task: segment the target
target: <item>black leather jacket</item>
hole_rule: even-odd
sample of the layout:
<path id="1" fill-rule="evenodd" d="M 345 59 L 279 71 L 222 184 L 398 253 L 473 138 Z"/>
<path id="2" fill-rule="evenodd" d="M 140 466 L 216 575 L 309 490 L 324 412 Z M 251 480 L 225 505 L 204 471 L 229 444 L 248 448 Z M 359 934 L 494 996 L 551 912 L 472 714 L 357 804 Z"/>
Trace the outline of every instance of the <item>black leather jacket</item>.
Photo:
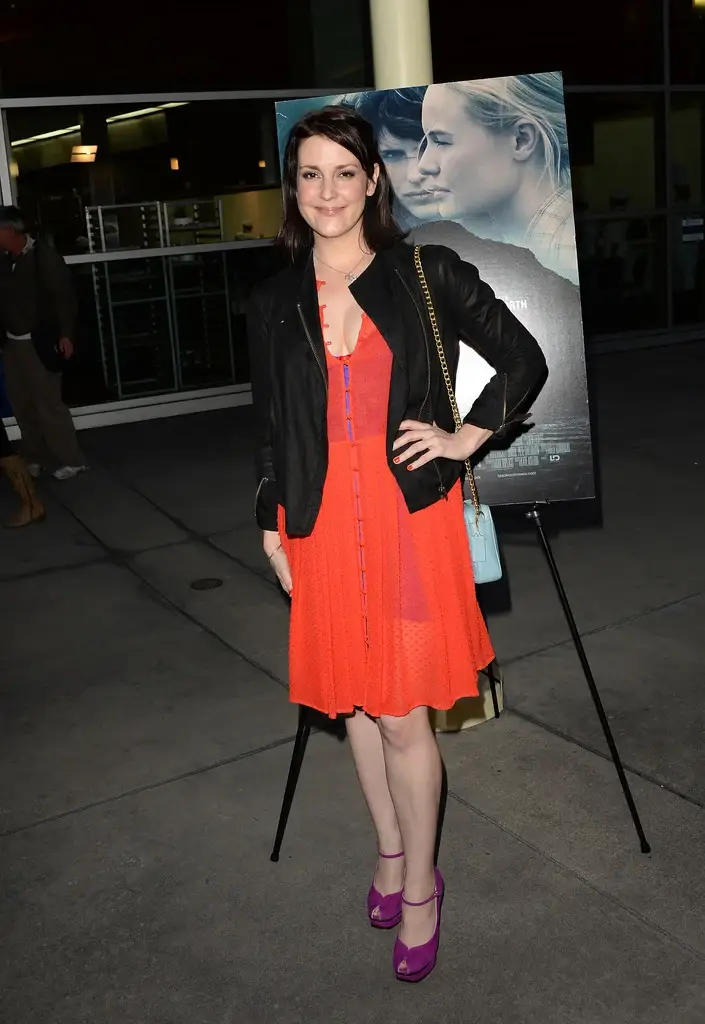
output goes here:
<path id="1" fill-rule="evenodd" d="M 313 529 L 320 506 L 328 462 L 327 421 L 327 370 L 312 257 L 276 275 L 257 290 L 250 303 L 248 322 L 254 406 L 258 429 L 256 519 L 261 529 L 277 530 L 277 505 L 284 506 L 288 536 L 308 536 Z M 464 471 L 462 462 L 438 458 L 409 474 L 403 464 L 394 465 L 392 447 L 404 418 L 434 423 L 451 433 L 454 429 L 452 411 L 443 380 L 424 296 L 415 269 L 412 246 L 401 243 L 378 253 L 366 271 L 350 286 L 354 298 L 380 330 L 393 354 L 388 410 L 387 461 L 412 514 L 445 497 Z M 464 421 L 499 433 L 522 416 L 546 377 L 546 361 L 536 341 L 482 280 L 473 265 L 462 261 L 452 249 L 431 245 L 422 247 L 421 254 L 451 375 L 454 380 L 459 356 L 459 339 L 474 348 L 497 371 L 475 402 Z"/>

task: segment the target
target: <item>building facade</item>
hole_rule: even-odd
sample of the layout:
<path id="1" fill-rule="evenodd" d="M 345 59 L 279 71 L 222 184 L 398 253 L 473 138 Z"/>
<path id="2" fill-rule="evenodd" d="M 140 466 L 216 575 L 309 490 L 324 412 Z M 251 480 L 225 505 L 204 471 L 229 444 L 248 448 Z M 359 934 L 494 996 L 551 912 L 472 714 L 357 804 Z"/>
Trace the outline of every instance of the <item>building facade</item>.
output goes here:
<path id="1" fill-rule="evenodd" d="M 14 0 L 0 19 L 1 124 L 0 181 L 3 203 L 17 202 L 72 267 L 80 308 L 79 355 L 65 382 L 79 426 L 249 402 L 249 376 L 243 311 L 252 286 L 280 265 L 272 243 L 279 219 L 279 179 L 273 104 L 277 98 L 360 89 L 373 83 L 367 0 L 334 6 L 319 0 L 276 0 L 235 13 L 215 0 L 202 0 L 195 22 L 191 5 L 125 2 L 109 34 L 95 4 L 74 0 L 75 19 L 45 0 Z M 564 70 L 585 324 L 589 344 L 601 349 L 677 341 L 705 334 L 705 0 L 597 0 L 568 7 L 562 0 L 538 0 L 530 5 L 503 0 L 477 9 L 448 0 L 430 0 L 435 82 L 558 69 Z"/>

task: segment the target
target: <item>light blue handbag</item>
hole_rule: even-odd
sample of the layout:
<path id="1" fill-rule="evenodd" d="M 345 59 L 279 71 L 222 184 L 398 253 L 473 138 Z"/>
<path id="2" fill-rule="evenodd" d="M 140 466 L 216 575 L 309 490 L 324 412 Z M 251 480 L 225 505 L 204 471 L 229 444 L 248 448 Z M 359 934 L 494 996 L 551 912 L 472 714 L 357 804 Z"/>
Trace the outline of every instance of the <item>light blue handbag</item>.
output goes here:
<path id="1" fill-rule="evenodd" d="M 502 566 L 497 537 L 490 506 L 480 504 L 471 463 L 468 459 L 465 466 L 471 497 L 464 500 L 464 517 L 473 565 L 474 580 L 476 584 L 495 582 L 502 577 Z M 417 245 L 414 249 L 415 264 L 425 298 L 444 380 L 453 414 L 456 430 L 461 429 L 462 424 L 442 342 L 431 295 L 421 261 L 420 249 Z"/>
<path id="2" fill-rule="evenodd" d="M 489 583 L 499 580 L 502 576 L 502 567 L 497 537 L 490 509 L 487 505 L 479 504 L 477 510 L 472 499 L 464 501 L 464 518 L 472 556 L 474 579 L 476 584 Z"/>

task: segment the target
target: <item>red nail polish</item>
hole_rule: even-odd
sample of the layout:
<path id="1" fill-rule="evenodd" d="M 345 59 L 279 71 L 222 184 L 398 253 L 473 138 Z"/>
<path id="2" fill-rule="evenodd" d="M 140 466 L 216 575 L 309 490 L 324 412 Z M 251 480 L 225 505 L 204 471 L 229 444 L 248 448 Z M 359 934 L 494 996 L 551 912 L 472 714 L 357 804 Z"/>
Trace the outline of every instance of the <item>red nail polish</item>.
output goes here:
<path id="1" fill-rule="evenodd" d="M 407 468 L 410 471 L 414 469 L 414 466 L 412 465 L 407 466 Z"/>
<path id="2" fill-rule="evenodd" d="M 400 457 L 395 457 L 393 460 L 395 464 L 398 464 L 400 461 Z"/>

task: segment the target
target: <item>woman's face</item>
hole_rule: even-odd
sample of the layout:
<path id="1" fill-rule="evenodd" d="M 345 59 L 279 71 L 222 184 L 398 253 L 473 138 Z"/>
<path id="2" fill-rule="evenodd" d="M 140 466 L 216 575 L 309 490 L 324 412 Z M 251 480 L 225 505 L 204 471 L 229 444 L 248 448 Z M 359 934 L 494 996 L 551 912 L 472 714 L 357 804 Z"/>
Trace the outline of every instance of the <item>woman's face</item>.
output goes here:
<path id="1" fill-rule="evenodd" d="M 439 212 L 445 219 L 460 219 L 490 213 L 511 199 L 520 184 L 520 164 L 515 160 L 516 140 L 514 132 L 491 133 L 469 118 L 463 95 L 445 86 L 431 86 L 426 91 L 422 109 L 422 120 L 425 138 L 418 166 L 426 181 L 425 187 L 434 191 Z"/>
<path id="2" fill-rule="evenodd" d="M 302 217 L 317 235 L 326 238 L 338 238 L 358 229 L 363 215 L 366 198 L 374 193 L 379 171 L 376 167 L 374 178 L 370 180 L 357 159 L 346 149 L 322 136 L 315 136 L 301 141 L 298 152 L 297 187 L 297 204 Z"/>
<path id="3" fill-rule="evenodd" d="M 389 176 L 396 199 L 411 215 L 420 220 L 427 220 L 438 216 L 438 207 L 434 194 L 428 190 L 427 180 L 420 170 L 418 161 L 420 141 L 400 138 L 382 128 L 379 135 L 379 144 L 380 154 Z"/>

